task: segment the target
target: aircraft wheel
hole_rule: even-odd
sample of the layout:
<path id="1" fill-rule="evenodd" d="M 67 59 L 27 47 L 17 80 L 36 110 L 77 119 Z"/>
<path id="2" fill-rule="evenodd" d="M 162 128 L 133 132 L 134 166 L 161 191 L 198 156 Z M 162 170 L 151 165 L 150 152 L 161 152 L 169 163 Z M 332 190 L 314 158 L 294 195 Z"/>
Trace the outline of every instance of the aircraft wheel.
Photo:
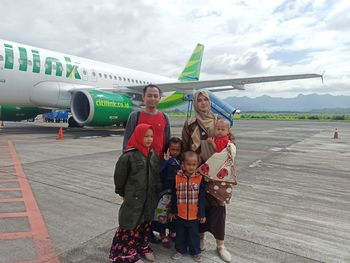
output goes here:
<path id="1" fill-rule="evenodd" d="M 73 128 L 80 128 L 84 126 L 81 126 L 77 123 L 73 117 L 69 117 L 68 122 L 68 127 Z"/>

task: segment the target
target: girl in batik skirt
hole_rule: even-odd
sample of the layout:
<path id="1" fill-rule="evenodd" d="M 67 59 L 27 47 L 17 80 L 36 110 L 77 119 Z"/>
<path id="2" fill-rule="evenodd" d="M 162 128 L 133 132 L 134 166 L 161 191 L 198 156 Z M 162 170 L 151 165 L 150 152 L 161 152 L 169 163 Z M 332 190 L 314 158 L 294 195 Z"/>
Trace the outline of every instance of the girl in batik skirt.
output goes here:
<path id="1" fill-rule="evenodd" d="M 153 140 L 153 130 L 151 125 L 145 124 L 139 124 L 135 129 L 129 141 L 125 151 L 120 157 L 116 164 L 114 176 L 115 192 L 123 198 L 123 202 L 119 210 L 119 226 L 114 237 L 110 252 L 109 259 L 113 262 L 121 262 L 138 263 L 143 262 L 140 257 L 144 257 L 150 261 L 154 261 L 154 255 L 149 244 L 150 238 L 151 224 L 157 204 L 157 200 L 161 186 L 160 179 L 158 174 L 159 166 L 159 156 L 150 148 Z"/>

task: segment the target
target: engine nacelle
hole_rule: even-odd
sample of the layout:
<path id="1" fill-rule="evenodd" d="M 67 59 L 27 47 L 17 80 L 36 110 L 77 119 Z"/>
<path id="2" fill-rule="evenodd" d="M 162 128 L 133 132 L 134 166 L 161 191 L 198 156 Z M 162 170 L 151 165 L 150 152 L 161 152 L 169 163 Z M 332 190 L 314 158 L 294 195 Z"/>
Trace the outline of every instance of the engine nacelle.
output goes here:
<path id="1" fill-rule="evenodd" d="M 51 110 L 47 110 L 34 107 L 23 107 L 6 105 L 2 105 L 1 107 L 0 105 L 0 120 L 5 121 L 19 121 L 24 120 L 31 119 L 35 118 L 38 114 L 42 114 Z"/>
<path id="2" fill-rule="evenodd" d="M 129 115 L 132 111 L 132 103 L 130 97 L 126 95 L 115 93 L 108 92 L 97 90 L 83 90 L 79 91 L 75 91 L 72 96 L 71 103 L 71 110 L 74 120 L 81 126 L 107 126 L 124 124 L 128 120 Z"/>

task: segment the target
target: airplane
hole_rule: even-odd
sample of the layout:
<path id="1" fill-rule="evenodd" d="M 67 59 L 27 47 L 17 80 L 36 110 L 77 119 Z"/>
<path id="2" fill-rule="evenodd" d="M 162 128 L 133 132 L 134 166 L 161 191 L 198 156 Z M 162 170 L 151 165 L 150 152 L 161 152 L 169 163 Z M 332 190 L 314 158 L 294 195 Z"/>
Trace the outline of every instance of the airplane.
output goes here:
<path id="1" fill-rule="evenodd" d="M 144 87 L 149 84 L 156 84 L 166 96 L 159 103 L 158 108 L 162 110 L 180 105 L 189 100 L 193 90 L 202 89 L 214 92 L 229 90 L 243 90 L 245 84 L 313 78 L 323 78 L 318 74 L 306 74 L 271 76 L 209 80 L 200 81 L 199 78 L 204 46 L 200 44 L 197 45 L 183 71 L 177 80 L 127 68 L 112 65 L 31 46 L 0 39 L 0 121 L 16 121 L 35 118 L 39 114 L 56 109 L 68 109 L 72 114 L 68 121 L 70 127 L 97 126 L 125 125 L 129 115 L 133 110 L 142 107 L 142 92 Z M 230 118 L 235 111 L 232 107 L 210 93 L 214 111 Z"/>

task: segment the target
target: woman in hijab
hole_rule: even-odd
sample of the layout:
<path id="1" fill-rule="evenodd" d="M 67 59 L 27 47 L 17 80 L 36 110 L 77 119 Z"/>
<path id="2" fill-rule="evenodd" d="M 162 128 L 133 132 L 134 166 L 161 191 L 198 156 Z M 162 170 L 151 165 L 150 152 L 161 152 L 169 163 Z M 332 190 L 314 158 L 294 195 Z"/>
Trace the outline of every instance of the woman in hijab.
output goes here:
<path id="1" fill-rule="evenodd" d="M 182 132 L 183 147 L 185 151 L 191 150 L 197 152 L 201 159 L 201 163 L 205 162 L 216 152 L 212 144 L 208 142 L 208 138 L 214 137 L 215 127 L 217 121 L 220 117 L 211 112 L 210 109 L 211 104 L 209 94 L 204 90 L 199 90 L 194 93 L 193 98 L 193 102 L 195 113 L 195 117 L 186 120 Z M 204 249 L 204 233 L 208 231 L 208 232 L 212 233 L 216 240 L 217 247 L 217 251 L 222 260 L 229 262 L 231 261 L 231 255 L 225 247 L 224 242 L 225 231 L 226 209 L 225 203 L 219 201 L 208 193 L 206 195 L 206 220 L 205 224 L 200 224 L 201 242 L 201 249 Z M 234 134 L 230 133 L 230 140 L 235 144 Z"/>
<path id="2" fill-rule="evenodd" d="M 136 262 L 138 263 L 143 262 L 140 257 L 143 256 L 150 261 L 155 261 L 152 250 L 149 245 L 149 241 L 151 221 L 154 215 L 154 211 L 157 205 L 157 200 L 161 185 L 158 173 L 159 167 L 159 158 L 150 147 L 153 141 L 153 130 L 151 125 L 145 124 L 138 124 L 129 140 L 125 151 L 120 157 L 116 164 L 114 176 L 115 192 L 123 198 L 123 202 L 119 210 L 119 226 L 114 237 L 109 257 L 112 262 Z"/>

